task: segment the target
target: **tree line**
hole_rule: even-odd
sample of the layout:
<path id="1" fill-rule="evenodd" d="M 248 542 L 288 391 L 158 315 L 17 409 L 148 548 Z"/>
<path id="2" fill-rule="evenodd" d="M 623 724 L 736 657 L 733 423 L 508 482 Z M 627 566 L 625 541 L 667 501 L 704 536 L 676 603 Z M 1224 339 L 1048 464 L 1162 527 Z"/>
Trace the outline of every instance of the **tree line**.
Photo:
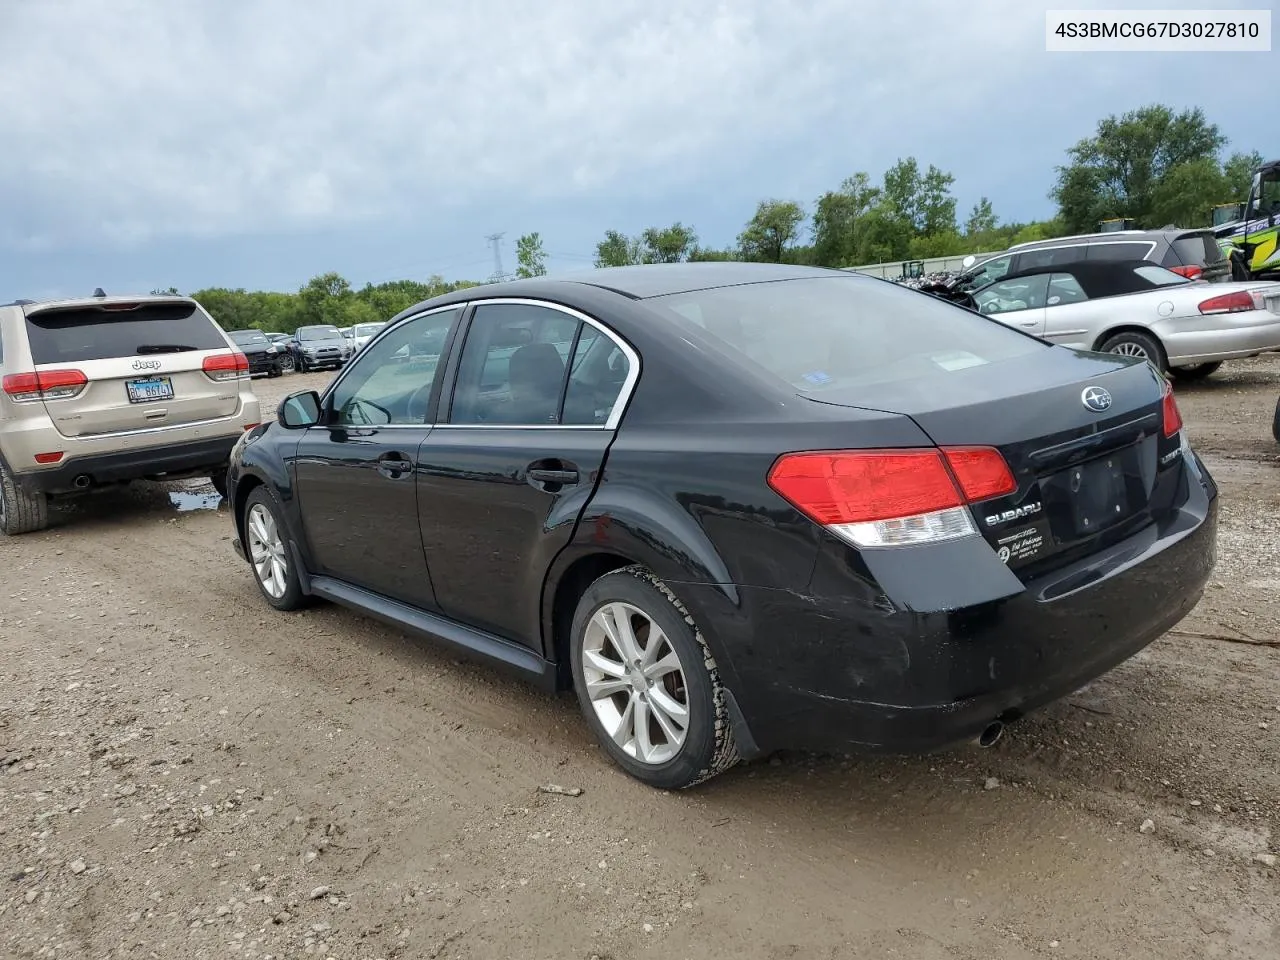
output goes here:
<path id="1" fill-rule="evenodd" d="M 651 227 L 634 236 L 609 228 L 595 247 L 596 267 L 712 260 L 764 261 L 835 267 L 1003 250 L 1012 244 L 1094 231 L 1100 221 L 1124 217 L 1140 228 L 1208 226 L 1214 205 L 1244 200 L 1253 169 L 1263 160 L 1258 153 L 1224 153 L 1229 141 L 1198 107 L 1180 112 L 1155 104 L 1099 121 L 1095 133 L 1069 148 L 1048 195 L 1057 204 L 1057 215 L 1046 221 L 1001 222 L 988 198 L 983 196 L 960 222 L 952 174 L 931 164 L 924 168 L 914 156 L 900 159 L 876 180 L 866 171 L 855 172 L 807 205 L 793 198 L 762 199 L 734 242 L 724 247 L 705 246 L 694 227 L 683 222 Z M 401 280 L 355 288 L 333 272 L 314 277 L 295 294 L 212 287 L 192 293 L 227 330 L 253 326 L 269 331 L 291 332 L 302 324 L 331 323 L 340 327 L 385 320 L 419 301 L 477 284 L 475 280 L 448 281 L 436 274 L 425 281 Z M 540 234 L 533 231 L 516 240 L 517 277 L 545 275 L 547 257 Z"/>

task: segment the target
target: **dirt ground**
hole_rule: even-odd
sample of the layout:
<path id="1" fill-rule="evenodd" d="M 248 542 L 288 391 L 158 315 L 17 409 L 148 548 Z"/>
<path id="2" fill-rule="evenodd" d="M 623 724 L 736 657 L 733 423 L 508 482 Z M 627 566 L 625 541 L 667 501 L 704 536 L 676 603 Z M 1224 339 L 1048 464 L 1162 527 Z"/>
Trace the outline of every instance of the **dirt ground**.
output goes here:
<path id="1" fill-rule="evenodd" d="M 63 509 L 49 532 L 0 542 L 0 953 L 5 958 L 511 958 L 736 958 L 1277 958 L 1280 946 L 1280 648 L 1264 645 L 1280 637 L 1280 452 L 1269 431 L 1280 386 L 1280 356 L 1229 365 L 1207 383 L 1177 388 L 1191 436 L 1223 488 L 1219 563 L 1211 589 L 1188 621 L 1094 685 L 1012 727 L 998 746 L 912 759 L 869 760 L 787 755 L 743 766 L 691 793 L 655 793 L 620 774 L 593 744 L 571 698 L 554 699 L 331 605 L 281 616 L 262 603 L 246 566 L 232 554 L 229 516 L 207 484 L 143 485 Z M 266 413 L 286 390 L 324 382 L 320 374 L 256 382 Z M 538 793 L 538 786 L 581 787 L 579 797 Z"/>

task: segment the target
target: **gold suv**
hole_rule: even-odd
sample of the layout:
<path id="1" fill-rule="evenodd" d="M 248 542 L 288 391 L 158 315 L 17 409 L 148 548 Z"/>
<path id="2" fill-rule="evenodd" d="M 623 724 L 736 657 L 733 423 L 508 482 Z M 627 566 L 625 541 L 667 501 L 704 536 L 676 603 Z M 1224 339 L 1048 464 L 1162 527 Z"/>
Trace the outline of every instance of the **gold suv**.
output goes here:
<path id="1" fill-rule="evenodd" d="M 242 434 L 260 421 L 259 402 L 251 389 L 247 358 L 194 299 L 170 296 L 108 297 L 98 292 L 93 298 L 44 302 L 20 301 L 0 306 L 0 531 L 11 536 L 45 528 L 48 500 L 138 479 L 167 480 L 208 475 L 220 493 L 224 491 L 229 453 Z"/>

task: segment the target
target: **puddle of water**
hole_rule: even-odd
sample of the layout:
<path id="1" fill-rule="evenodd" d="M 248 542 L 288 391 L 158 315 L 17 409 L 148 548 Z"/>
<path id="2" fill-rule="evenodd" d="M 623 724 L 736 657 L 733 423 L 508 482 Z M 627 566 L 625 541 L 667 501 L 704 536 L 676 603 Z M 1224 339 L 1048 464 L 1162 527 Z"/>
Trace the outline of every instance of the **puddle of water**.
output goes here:
<path id="1" fill-rule="evenodd" d="M 200 493 L 188 491 L 171 491 L 169 495 L 170 502 L 180 512 L 187 512 L 197 510 L 216 510 L 221 502 L 221 496 L 215 492 L 207 493 Z"/>

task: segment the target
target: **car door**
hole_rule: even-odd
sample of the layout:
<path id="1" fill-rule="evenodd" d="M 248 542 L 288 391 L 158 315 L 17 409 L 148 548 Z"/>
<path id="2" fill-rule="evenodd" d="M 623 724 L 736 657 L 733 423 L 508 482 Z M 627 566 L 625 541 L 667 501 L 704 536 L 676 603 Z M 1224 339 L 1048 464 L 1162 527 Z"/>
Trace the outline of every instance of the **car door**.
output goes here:
<path id="1" fill-rule="evenodd" d="M 457 363 L 450 403 L 418 451 L 418 501 L 422 535 L 440 609 L 451 618 L 509 640 L 536 646 L 543 579 L 549 563 L 568 542 L 597 481 L 609 445 L 640 366 L 633 350 L 598 322 L 572 310 L 544 302 L 504 299 L 480 302 L 470 317 Z"/>
<path id="2" fill-rule="evenodd" d="M 1049 275 L 1043 328 L 1041 335 L 1052 342 L 1076 348 L 1089 349 L 1097 330 L 1099 311 L 1095 303 L 1091 301 L 1075 276 L 1068 273 L 1054 273 Z"/>
<path id="3" fill-rule="evenodd" d="M 1046 312 L 1045 308 L 1048 274 L 1036 274 L 1019 276 L 996 282 L 977 292 L 974 296 L 979 312 L 1009 326 L 1016 327 L 1036 335 L 1042 335 L 1045 327 Z"/>
<path id="4" fill-rule="evenodd" d="M 442 383 L 443 356 L 463 308 L 457 305 L 431 311 L 398 323 L 366 348 L 345 370 L 325 397 L 321 424 L 307 429 L 301 437 L 293 463 L 304 529 L 317 574 L 330 576 L 424 609 L 434 608 L 435 600 L 419 530 L 414 460 L 418 449 L 431 432 L 434 408 Z"/>

